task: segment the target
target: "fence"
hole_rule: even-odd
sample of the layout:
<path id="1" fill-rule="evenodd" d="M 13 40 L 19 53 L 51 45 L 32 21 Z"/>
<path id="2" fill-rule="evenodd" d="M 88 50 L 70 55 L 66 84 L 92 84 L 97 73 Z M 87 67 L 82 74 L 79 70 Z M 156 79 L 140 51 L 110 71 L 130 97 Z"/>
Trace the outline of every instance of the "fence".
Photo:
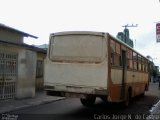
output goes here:
<path id="1" fill-rule="evenodd" d="M 17 73 L 17 65 L 18 67 L 17 63 L 18 55 L 14 53 L 0 52 L 0 100 L 5 99 L 14 98 L 16 93 L 16 87 Z"/>

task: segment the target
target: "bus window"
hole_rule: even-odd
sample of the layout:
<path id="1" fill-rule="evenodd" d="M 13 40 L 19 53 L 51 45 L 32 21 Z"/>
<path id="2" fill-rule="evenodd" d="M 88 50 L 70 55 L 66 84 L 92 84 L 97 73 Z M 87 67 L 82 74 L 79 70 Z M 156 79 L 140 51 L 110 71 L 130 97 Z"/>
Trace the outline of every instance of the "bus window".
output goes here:
<path id="1" fill-rule="evenodd" d="M 115 52 L 115 41 L 114 41 L 110 39 L 110 44 L 111 56 L 111 64 L 114 65 L 115 64 L 114 60 L 115 62 L 115 54 L 114 56 Z"/>
<path id="2" fill-rule="evenodd" d="M 120 65 L 121 59 L 120 61 L 121 57 L 120 58 L 121 53 L 120 44 L 118 43 L 116 43 L 116 47 L 115 60 L 115 66 L 120 66 Z"/>
<path id="3" fill-rule="evenodd" d="M 115 57 L 115 66 L 120 66 L 120 58 L 121 60 L 120 54 L 117 54 L 116 52 Z"/>
<path id="4" fill-rule="evenodd" d="M 120 53 L 121 53 L 120 50 L 121 52 L 120 48 L 120 44 L 114 41 L 115 40 L 110 40 L 111 56 L 111 64 L 114 66 L 120 66 L 120 58 L 121 60 Z"/>
<path id="5" fill-rule="evenodd" d="M 116 43 L 116 53 L 120 55 L 120 44 L 118 43 Z"/>
<path id="6" fill-rule="evenodd" d="M 126 61 L 127 59 L 127 48 L 125 46 L 121 44 L 121 54 L 122 54 L 122 51 L 125 51 L 126 53 Z M 121 67 L 123 64 L 123 62 L 122 55 L 121 55 L 120 64 Z M 128 64 L 128 61 L 127 61 L 124 63 Z M 127 66 L 128 66 L 128 65 L 127 64 Z"/>
<path id="7" fill-rule="evenodd" d="M 144 66 L 145 62 L 143 56 L 142 59 L 142 71 L 144 72 L 145 71 Z"/>
<path id="8" fill-rule="evenodd" d="M 141 67 L 142 63 L 142 59 L 141 55 L 138 55 L 138 70 L 141 71 L 142 69 L 142 65 Z"/>
<path id="9" fill-rule="evenodd" d="M 111 52 L 115 53 L 115 41 L 111 40 L 110 41 Z"/>
<path id="10" fill-rule="evenodd" d="M 121 45 L 121 49 L 125 51 L 128 49 L 124 46 L 122 45 Z"/>
<path id="11" fill-rule="evenodd" d="M 134 70 L 137 70 L 138 66 L 137 59 L 137 53 L 135 52 L 133 52 L 133 58 Z"/>
<path id="12" fill-rule="evenodd" d="M 144 66 L 144 64 L 142 64 L 142 71 L 144 72 L 145 71 Z"/>
<path id="13" fill-rule="evenodd" d="M 51 37 L 51 44 L 49 50 L 49 56 L 50 60 L 55 61 L 73 62 L 84 62 L 95 63 L 99 63 L 103 61 L 104 60 L 103 47 L 104 40 L 101 36 L 85 35 L 80 35 L 82 34 L 76 35 L 72 35 L 68 34 L 70 35 L 63 35 Z"/>
<path id="14" fill-rule="evenodd" d="M 148 62 L 145 58 L 144 62 L 145 64 L 145 72 L 148 72 Z"/>
<path id="15" fill-rule="evenodd" d="M 111 64 L 114 65 L 114 54 L 115 53 L 111 52 Z"/>
<path id="16" fill-rule="evenodd" d="M 132 69 L 133 67 L 132 52 L 132 50 L 128 49 L 127 54 L 127 58 L 128 68 Z"/>

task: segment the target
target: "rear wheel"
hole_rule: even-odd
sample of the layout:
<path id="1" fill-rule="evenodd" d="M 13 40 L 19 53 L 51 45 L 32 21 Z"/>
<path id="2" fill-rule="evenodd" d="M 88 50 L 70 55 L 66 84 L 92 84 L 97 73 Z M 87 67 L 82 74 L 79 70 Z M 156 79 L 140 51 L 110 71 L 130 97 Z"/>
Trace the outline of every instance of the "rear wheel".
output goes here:
<path id="1" fill-rule="evenodd" d="M 82 98 L 80 99 L 81 103 L 85 106 L 90 106 L 94 105 L 96 98 L 95 96 L 87 96 L 87 98 Z"/>
<path id="2" fill-rule="evenodd" d="M 142 92 L 140 96 L 142 96 L 142 98 L 145 94 L 145 91 L 149 89 L 148 88 L 146 84 L 143 92 L 143 94 Z"/>
<path id="3" fill-rule="evenodd" d="M 99 98 L 101 98 L 101 99 L 104 103 L 108 103 L 108 100 L 106 96 L 103 96 Z"/>

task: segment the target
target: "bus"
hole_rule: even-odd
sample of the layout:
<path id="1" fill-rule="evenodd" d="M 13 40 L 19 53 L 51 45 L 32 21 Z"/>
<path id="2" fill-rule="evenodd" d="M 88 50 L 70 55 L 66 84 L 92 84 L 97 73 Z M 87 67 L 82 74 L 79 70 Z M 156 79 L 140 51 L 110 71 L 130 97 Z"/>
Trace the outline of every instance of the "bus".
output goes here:
<path id="1" fill-rule="evenodd" d="M 81 103 L 86 106 L 94 105 L 97 96 L 105 100 L 111 102 L 123 102 L 127 106 L 128 106 L 132 98 L 138 95 L 143 95 L 148 88 L 149 84 L 149 60 L 144 56 L 139 53 L 129 46 L 113 36 L 108 33 L 101 32 L 85 31 L 68 31 L 64 32 L 61 32 L 50 34 L 49 49 L 48 47 L 47 56 L 44 63 L 44 85 L 47 95 L 55 96 L 72 97 L 80 98 Z"/>

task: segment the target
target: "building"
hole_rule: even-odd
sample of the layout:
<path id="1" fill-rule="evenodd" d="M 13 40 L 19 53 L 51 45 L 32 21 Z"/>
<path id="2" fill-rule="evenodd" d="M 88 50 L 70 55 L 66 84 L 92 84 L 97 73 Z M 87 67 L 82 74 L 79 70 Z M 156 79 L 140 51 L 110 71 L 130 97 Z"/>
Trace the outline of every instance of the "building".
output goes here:
<path id="1" fill-rule="evenodd" d="M 133 42 L 130 38 L 129 33 L 129 29 L 127 29 L 126 26 L 123 32 L 118 32 L 117 37 L 119 39 L 128 45 L 133 48 L 134 47 Z"/>
<path id="2" fill-rule="evenodd" d="M 37 37 L 21 31 L 2 24 L 0 24 L 0 99 L 19 98 L 35 97 L 35 89 L 40 86 L 37 84 L 41 83 L 42 85 L 43 77 L 43 61 L 46 55 L 46 50 L 41 49 L 34 46 L 31 46 L 24 43 L 23 40 L 24 37 L 31 37 L 37 39 Z"/>

